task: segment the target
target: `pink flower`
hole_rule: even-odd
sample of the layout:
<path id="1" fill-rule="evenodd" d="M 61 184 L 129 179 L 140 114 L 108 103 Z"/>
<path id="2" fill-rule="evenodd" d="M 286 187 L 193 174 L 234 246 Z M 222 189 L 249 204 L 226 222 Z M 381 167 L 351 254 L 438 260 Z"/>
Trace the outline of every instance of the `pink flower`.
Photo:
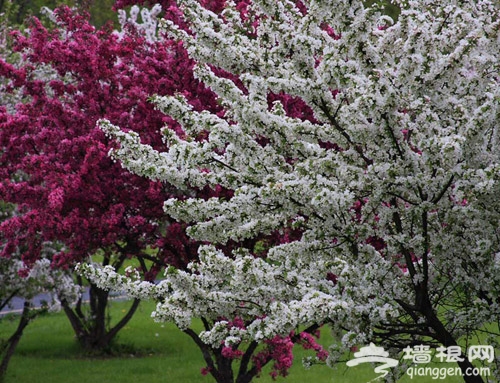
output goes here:
<path id="1" fill-rule="evenodd" d="M 63 189 L 59 187 L 51 191 L 48 196 L 48 206 L 52 209 L 57 210 L 55 211 L 60 211 L 63 205 L 64 201 L 64 191 Z"/>
<path id="2" fill-rule="evenodd" d="M 17 273 L 21 278 L 27 278 L 29 276 L 30 270 L 27 268 L 21 268 L 23 269 L 19 269 Z"/>
<path id="3" fill-rule="evenodd" d="M 238 359 L 242 357 L 244 353 L 243 351 L 239 350 L 233 350 L 233 348 L 229 347 L 223 347 L 222 350 L 222 355 L 224 358 L 231 359 Z"/>

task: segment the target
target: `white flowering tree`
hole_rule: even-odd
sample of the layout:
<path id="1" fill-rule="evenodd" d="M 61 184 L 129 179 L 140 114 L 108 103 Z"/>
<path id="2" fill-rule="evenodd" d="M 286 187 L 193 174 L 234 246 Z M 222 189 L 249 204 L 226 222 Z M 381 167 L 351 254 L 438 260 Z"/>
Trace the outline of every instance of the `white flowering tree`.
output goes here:
<path id="1" fill-rule="evenodd" d="M 200 249 L 200 261 L 191 264 L 189 273 L 172 269 L 157 287 L 131 280 L 87 265 L 81 270 L 103 286 L 126 288 L 133 294 L 157 298 L 156 320 L 172 320 L 185 329 L 194 317 L 212 317 L 216 324 L 200 336 L 208 344 L 262 341 L 304 325 L 327 322 L 342 339 L 331 348 L 329 362 L 335 362 L 350 346 L 372 342 L 398 350 L 413 344 L 456 346 L 460 340 L 498 345 L 500 305 L 499 223 L 500 219 L 500 160 L 498 123 L 500 115 L 500 21 L 498 4 L 488 0 L 435 2 L 430 0 L 398 1 L 402 11 L 397 21 L 382 15 L 376 6 L 365 8 L 360 0 L 255 0 L 244 13 L 230 3 L 219 17 L 192 0 L 181 0 L 181 4 L 192 33 L 185 33 L 168 21 L 163 25 L 172 37 L 182 40 L 197 63 L 196 76 L 218 94 L 225 116 L 194 111 L 183 97 L 152 97 L 158 108 L 177 120 L 186 132 L 182 137 L 165 128 L 166 152 L 158 152 L 140 142 L 140 138 L 104 121 L 100 127 L 121 145 L 111 154 L 134 173 L 181 187 L 221 186 L 235 191 L 232 199 L 171 199 L 165 202 L 165 211 L 178 220 L 190 223 L 190 236 L 214 244 Z M 216 248 L 230 240 L 239 241 L 287 228 L 300 231 L 301 238 L 270 248 L 266 260 L 238 249 L 230 259 Z M 292 117 L 278 95 L 292 97 L 314 114 L 310 119 Z M 237 314 L 250 324 L 244 328 L 232 327 L 216 319 Z M 459 366 L 464 372 L 472 365 L 464 351 Z M 464 376 L 466 382 L 484 382 L 480 376 Z M 207 132 L 206 139 L 196 140 L 200 132 Z"/>
<path id="2" fill-rule="evenodd" d="M 0 310 L 3 311 L 12 306 L 13 301 L 16 297 L 24 299 L 23 307 L 18 316 L 18 323 L 14 332 L 6 339 L 0 339 L 0 381 L 3 381 L 10 360 L 13 355 L 25 329 L 33 319 L 45 310 L 58 311 L 61 307 L 61 299 L 72 304 L 77 301 L 81 290 L 73 281 L 71 274 L 67 271 L 53 269 L 48 258 L 38 259 L 29 270 L 20 258 L 14 255 L 10 258 L 0 258 Z M 47 301 L 40 307 L 35 307 L 32 301 L 38 295 L 44 293 Z"/>

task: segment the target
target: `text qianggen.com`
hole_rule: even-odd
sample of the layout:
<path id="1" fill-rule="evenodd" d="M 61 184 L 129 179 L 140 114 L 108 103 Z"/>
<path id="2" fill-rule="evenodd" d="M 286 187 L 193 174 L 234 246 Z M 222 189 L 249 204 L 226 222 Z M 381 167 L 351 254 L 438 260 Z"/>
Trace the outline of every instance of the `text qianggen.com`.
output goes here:
<path id="1" fill-rule="evenodd" d="M 415 366 L 411 366 L 406 372 L 410 379 L 417 377 L 429 376 L 433 379 L 438 380 L 443 380 L 451 376 L 464 376 L 464 375 L 459 367 L 445 367 Z M 465 373 L 465 376 L 480 376 L 487 377 L 491 375 L 490 367 L 475 367 L 473 368 L 468 368 Z"/>

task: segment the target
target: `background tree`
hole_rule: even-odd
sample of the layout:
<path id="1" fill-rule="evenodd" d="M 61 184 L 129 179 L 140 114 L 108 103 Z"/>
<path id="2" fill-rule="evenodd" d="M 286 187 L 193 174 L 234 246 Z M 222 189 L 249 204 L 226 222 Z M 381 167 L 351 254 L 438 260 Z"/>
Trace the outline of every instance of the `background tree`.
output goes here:
<path id="1" fill-rule="evenodd" d="M 17 66 L 1 60 L 2 94 L 22 93 L 23 102 L 13 108 L 1 107 L 0 114 L 1 177 L 0 198 L 18 206 L 18 214 L 2 223 L 0 229 L 3 244 L 2 257 L 9 257 L 18 250 L 28 268 L 41 257 L 41 243 L 48 242 L 59 244 L 61 250 L 51 258 L 54 267 L 69 268 L 75 262 L 95 255 L 93 260 L 120 268 L 128 259 L 134 257 L 146 279 L 153 279 L 164 263 L 173 263 L 182 268 L 196 252 L 178 224 L 170 225 L 161 208 L 162 201 L 177 191 L 169 186 L 134 177 L 108 158 L 107 153 L 112 145 L 94 125 L 99 118 L 105 117 L 142 132 L 150 143 L 161 146 L 161 138 L 157 131 L 168 121 L 147 102 L 147 95 L 156 92 L 167 94 L 182 90 L 197 105 L 216 106 L 212 94 L 193 78 L 189 59 L 176 43 L 149 41 L 132 27 L 120 35 L 107 28 L 97 31 L 85 18 L 61 7 L 56 13 L 58 29 L 48 31 L 36 18 L 31 21 L 29 36 L 16 33 L 14 49 L 23 53 L 24 61 Z M 135 301 L 126 315 L 112 328 L 107 328 L 108 293 L 90 285 L 90 312 L 85 311 L 81 301 L 74 309 L 63 300 L 63 306 L 82 345 L 90 349 L 104 349 L 130 318 L 139 302 Z"/>
<path id="2" fill-rule="evenodd" d="M 71 304 L 75 303 L 80 292 L 78 286 L 74 284 L 71 273 L 67 270 L 53 270 L 50 266 L 50 255 L 53 251 L 48 243 L 43 245 L 44 258 L 38 259 L 31 269 L 27 269 L 17 253 L 7 258 L 0 258 L 0 311 L 10 307 L 15 297 L 24 299 L 23 309 L 18 318 L 18 324 L 16 329 L 8 339 L 0 339 L 0 381 L 3 381 L 9 363 L 25 329 L 34 318 L 48 310 L 60 310 L 60 298 Z M 15 207 L 0 203 L 1 221 L 15 213 Z M 44 292 L 48 300 L 40 307 L 33 307 L 32 298 Z M 2 315 L 0 321 L 12 319 Z"/>
<path id="3" fill-rule="evenodd" d="M 170 199 L 165 202 L 166 213 L 181 221 L 190 222 L 189 234 L 196 239 L 224 245 L 228 240 L 239 241 L 284 228 L 301 228 L 301 238 L 271 247 L 265 260 L 241 249 L 231 259 L 211 245 L 200 248 L 200 261 L 192 263 L 188 271 L 172 271 L 160 285 L 139 291 L 134 284 L 91 267 L 83 267 L 84 272 L 102 287 L 118 286 L 160 299 L 155 315 L 160 320 L 174 320 L 184 327 L 192 317 L 211 314 L 215 326 L 199 335 L 205 343 L 216 346 L 224 338 L 226 343 L 269 339 L 283 335 L 302 324 L 329 323 L 336 334 L 341 334 L 341 345 L 332 345 L 329 362 L 334 362 L 353 345 L 374 342 L 397 351 L 414 344 L 457 346 L 459 340 L 481 339 L 498 348 L 499 259 L 498 227 L 500 208 L 498 201 L 500 159 L 498 125 L 500 92 L 499 81 L 499 11 L 497 3 L 460 1 L 442 5 L 426 1 L 398 2 L 402 11 L 396 23 L 375 6 L 367 8 L 359 1 L 304 1 L 301 7 L 290 1 L 255 0 L 248 10 L 252 22 L 242 22 L 240 11 L 229 5 L 221 17 L 190 0 L 181 1 L 191 34 L 166 21 L 168 32 L 183 41 L 196 64 L 195 75 L 217 93 L 226 118 L 194 110 L 182 96 L 153 98 L 158 108 L 182 124 L 183 136 L 164 129 L 168 150 L 161 153 L 106 121 L 100 124 L 105 132 L 121 142 L 113 157 L 137 174 L 169 182 L 178 187 L 216 185 L 235 191 L 231 199 Z M 314 121 L 291 117 L 279 100 L 270 105 L 269 96 L 282 93 L 300 99 L 313 112 Z M 230 313 L 249 321 L 244 329 L 216 319 Z M 464 374 L 473 365 L 463 351 L 458 363 Z M 220 75 L 221 70 L 237 76 L 241 84 Z M 480 376 L 463 376 L 466 382 L 484 382 Z M 199 142 L 190 139 L 206 129 L 206 139 Z"/>
<path id="4" fill-rule="evenodd" d="M 112 11 L 112 6 L 115 0 L 102 0 L 98 1 L 90 0 L 16 0 L 14 3 L 13 0 L 0 0 L 0 13 L 6 12 L 10 7 L 14 6 L 14 12 L 10 12 L 9 17 L 9 22 L 13 25 L 21 25 L 29 17 L 34 16 L 38 18 L 42 17 L 42 8 L 46 7 L 53 10 L 59 6 L 65 5 L 79 9 L 80 12 L 85 11 L 90 13 L 90 23 L 98 28 L 111 21 L 117 22 L 116 13 Z"/>

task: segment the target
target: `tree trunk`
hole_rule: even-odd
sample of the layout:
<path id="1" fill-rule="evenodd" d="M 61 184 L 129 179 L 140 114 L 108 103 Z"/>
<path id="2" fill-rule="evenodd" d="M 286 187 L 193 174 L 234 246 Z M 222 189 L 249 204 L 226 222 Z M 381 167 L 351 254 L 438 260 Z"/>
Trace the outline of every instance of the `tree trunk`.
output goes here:
<path id="1" fill-rule="evenodd" d="M 190 336 L 197 345 L 201 351 L 209 372 L 213 377 L 217 383 L 250 383 L 260 372 L 255 365 L 249 368 L 249 364 L 251 359 L 258 347 L 259 343 L 255 341 L 250 342 L 241 359 L 239 368 L 235 376 L 233 369 L 233 359 L 226 358 L 222 354 L 222 347 L 218 348 L 214 348 L 206 344 L 201 340 L 196 332 L 189 328 L 182 331 Z M 273 359 L 269 355 L 262 364 L 263 367 Z M 311 326 L 310 329 L 315 329 L 319 326 Z M 299 338 L 298 336 L 295 339 L 296 342 Z"/>
<path id="2" fill-rule="evenodd" d="M 0 365 L 0 382 L 3 382 L 7 369 L 9 363 L 22 336 L 24 330 L 29 323 L 32 318 L 30 313 L 31 309 L 31 304 L 29 301 L 25 301 L 22 313 L 16 330 L 12 336 L 8 339 L 3 349 L 1 350 L 3 355 Z"/>
<path id="3" fill-rule="evenodd" d="M 232 366 L 234 360 L 226 358 L 222 355 L 222 347 L 219 348 L 214 350 L 214 353 L 217 365 L 217 369 L 219 372 L 220 379 L 221 379 L 219 383 L 234 383 L 234 376 Z"/>
<path id="4" fill-rule="evenodd" d="M 465 375 L 467 370 L 472 371 L 474 368 L 473 364 L 469 361 L 467 357 L 466 356 L 462 362 L 457 362 L 463 374 L 464 381 L 467 383 L 484 383 L 484 382 L 483 378 L 479 375 L 476 376 L 472 375 Z"/>
<path id="5" fill-rule="evenodd" d="M 422 305 L 423 309 L 422 312 L 426 318 L 429 325 L 435 332 L 434 338 L 444 345 L 444 347 L 454 346 L 458 345 L 455 339 L 452 335 L 446 328 L 433 310 L 432 305 L 426 293 L 425 299 Z M 469 383 L 485 383 L 482 377 L 478 375 L 478 376 L 471 375 L 467 376 L 466 373 L 471 371 L 474 369 L 474 365 L 469 360 L 466 355 L 463 354 L 459 357 L 463 358 L 463 361 L 456 361 L 462 372 L 464 382 Z"/>
<path id="6" fill-rule="evenodd" d="M 111 345 L 118 332 L 128 323 L 139 306 L 140 300 L 135 299 L 128 311 L 118 323 L 110 329 L 108 324 L 109 294 L 107 291 L 100 289 L 92 283 L 89 290 L 89 313 L 85 314 L 82 308 L 82 301 L 79 302 L 73 310 L 66 302 L 62 302 L 63 309 L 71 324 L 77 338 L 82 348 L 90 352 L 95 352 L 99 353 L 111 351 Z"/>
<path id="7" fill-rule="evenodd" d="M 208 368 L 209 373 L 213 376 L 217 383 L 234 383 L 234 380 L 232 366 L 232 360 L 223 357 L 221 353 L 221 349 L 216 349 L 206 344 L 201 340 L 196 332 L 189 328 L 182 331 L 190 336 L 200 349 Z"/>

